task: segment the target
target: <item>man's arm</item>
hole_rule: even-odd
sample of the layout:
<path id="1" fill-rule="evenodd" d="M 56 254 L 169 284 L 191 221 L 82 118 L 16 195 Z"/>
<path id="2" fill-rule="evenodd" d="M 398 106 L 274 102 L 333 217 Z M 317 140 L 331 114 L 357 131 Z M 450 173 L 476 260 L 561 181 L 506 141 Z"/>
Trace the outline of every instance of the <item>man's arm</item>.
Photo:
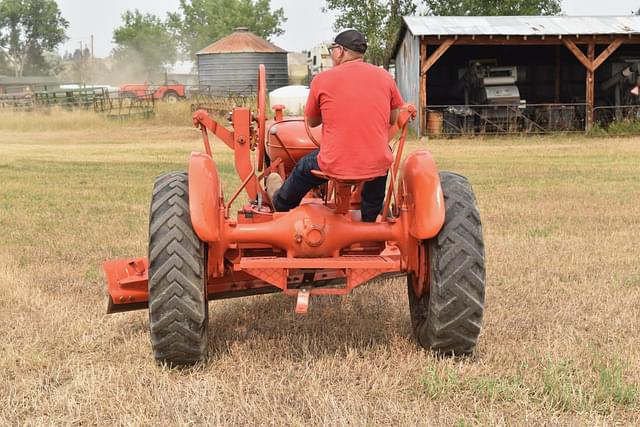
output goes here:
<path id="1" fill-rule="evenodd" d="M 309 126 L 309 127 L 313 128 L 316 127 L 322 123 L 322 118 L 321 116 L 315 117 L 309 117 L 305 116 L 305 120 Z"/>
<path id="2" fill-rule="evenodd" d="M 308 126 L 312 128 L 317 126 L 322 123 L 322 116 L 318 98 L 316 92 L 316 87 L 317 79 L 315 79 L 311 86 L 306 105 L 304 111 L 304 119 Z"/>
<path id="3" fill-rule="evenodd" d="M 392 125 L 396 124 L 397 119 L 399 111 L 399 109 L 392 109 L 390 113 L 390 117 L 389 124 Z"/>

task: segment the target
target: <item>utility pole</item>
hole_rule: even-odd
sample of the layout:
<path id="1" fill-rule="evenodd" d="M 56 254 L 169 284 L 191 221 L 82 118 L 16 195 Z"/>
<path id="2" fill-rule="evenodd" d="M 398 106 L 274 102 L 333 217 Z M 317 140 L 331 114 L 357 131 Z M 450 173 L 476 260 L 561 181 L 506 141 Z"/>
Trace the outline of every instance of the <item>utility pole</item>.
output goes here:
<path id="1" fill-rule="evenodd" d="M 91 83 L 95 83 L 95 71 L 94 62 L 95 64 L 94 57 L 94 36 L 95 35 L 91 34 L 91 57 L 89 63 L 89 71 L 90 81 Z"/>
<path id="2" fill-rule="evenodd" d="M 84 84 L 84 62 L 83 47 L 83 43 L 84 42 L 80 41 L 80 51 L 79 70 L 80 83 Z"/>

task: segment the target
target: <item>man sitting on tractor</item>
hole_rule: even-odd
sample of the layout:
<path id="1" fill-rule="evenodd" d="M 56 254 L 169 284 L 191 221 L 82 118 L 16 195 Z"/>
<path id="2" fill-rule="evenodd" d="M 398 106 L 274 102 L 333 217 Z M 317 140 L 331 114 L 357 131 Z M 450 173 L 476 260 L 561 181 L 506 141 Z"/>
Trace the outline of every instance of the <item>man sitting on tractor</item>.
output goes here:
<path id="1" fill-rule="evenodd" d="M 375 222 L 383 204 L 388 170 L 393 160 L 393 156 L 388 144 L 388 127 L 396 121 L 399 107 L 403 105 L 403 100 L 391 75 L 385 70 L 364 62 L 363 56 L 367 48 L 367 41 L 360 32 L 350 29 L 338 34 L 329 50 L 334 67 L 317 75 L 312 82 L 304 114 L 306 123 L 312 128 L 323 123 L 321 147 L 302 158 L 284 183 L 278 173 L 268 175 L 266 186 L 267 192 L 276 211 L 288 211 L 298 206 L 306 193 L 315 187 L 323 184 L 327 181 L 315 176 L 310 172 L 317 169 L 330 176 L 364 180 L 361 196 L 361 219 L 365 222 Z"/>

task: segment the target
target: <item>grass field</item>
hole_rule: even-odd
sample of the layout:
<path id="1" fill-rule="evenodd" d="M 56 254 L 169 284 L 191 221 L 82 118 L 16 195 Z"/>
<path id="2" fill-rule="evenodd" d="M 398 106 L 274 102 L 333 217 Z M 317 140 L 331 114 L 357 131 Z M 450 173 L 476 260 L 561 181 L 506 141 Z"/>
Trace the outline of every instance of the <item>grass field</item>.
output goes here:
<path id="1" fill-rule="evenodd" d="M 158 119 L 151 125 L 98 122 L 86 116 L 51 116 L 29 126 L 25 115 L 0 116 L 0 425 L 462 425 L 638 425 L 640 416 L 640 139 L 573 138 L 413 141 L 408 149 L 427 145 L 441 168 L 466 174 L 474 185 L 484 226 L 487 266 L 487 290 L 484 324 L 476 356 L 464 359 L 438 358 L 418 348 L 411 336 L 405 281 L 376 282 L 358 289 L 347 298 L 314 298 L 306 318 L 294 315 L 294 300 L 277 294 L 210 303 L 210 357 L 204 365 L 185 370 L 170 370 L 156 366 L 151 355 L 146 311 L 106 316 L 106 293 L 100 263 L 108 258 L 145 255 L 148 207 L 153 177 L 165 171 L 185 169 L 189 152 L 200 149 L 199 133 L 193 128 Z M 234 184 L 230 152 L 219 144 L 215 153 L 229 189 Z"/>

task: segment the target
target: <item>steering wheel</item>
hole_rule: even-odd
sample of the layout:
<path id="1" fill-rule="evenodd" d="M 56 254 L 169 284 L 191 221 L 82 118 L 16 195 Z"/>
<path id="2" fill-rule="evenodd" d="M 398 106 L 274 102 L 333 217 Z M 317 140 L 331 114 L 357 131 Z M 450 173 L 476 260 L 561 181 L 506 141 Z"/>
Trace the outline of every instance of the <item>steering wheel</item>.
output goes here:
<path id="1" fill-rule="evenodd" d="M 258 127 L 257 160 L 257 167 L 258 171 L 262 171 L 264 166 L 265 153 L 266 117 L 266 73 L 264 64 L 260 64 L 258 72 L 257 95 L 257 123 Z"/>
<path id="2" fill-rule="evenodd" d="M 319 148 L 320 148 L 320 144 L 316 139 L 311 129 L 306 120 L 307 119 L 303 119 L 304 124 L 307 135 L 312 142 L 314 144 Z"/>

